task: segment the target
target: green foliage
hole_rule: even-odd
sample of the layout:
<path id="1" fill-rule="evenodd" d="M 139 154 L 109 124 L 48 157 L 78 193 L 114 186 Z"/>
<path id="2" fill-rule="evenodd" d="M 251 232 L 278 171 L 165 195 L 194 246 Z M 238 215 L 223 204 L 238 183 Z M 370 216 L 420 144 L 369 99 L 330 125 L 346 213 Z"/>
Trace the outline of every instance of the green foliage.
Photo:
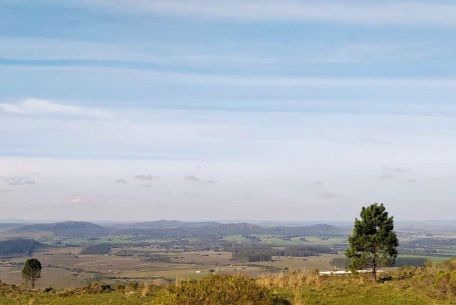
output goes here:
<path id="1" fill-rule="evenodd" d="M 235 244 L 227 246 L 225 250 L 233 252 L 233 259 L 236 260 L 246 262 L 252 262 L 271 261 L 273 256 L 283 256 L 300 257 L 317 256 L 323 253 L 331 253 L 331 248 L 324 246 L 304 246 L 290 245 L 281 247 L 277 247 L 270 245 L 255 245 Z"/>
<path id="2" fill-rule="evenodd" d="M 12 239 L 10 240 L 0 241 L 0 256 L 26 255 L 30 255 L 38 248 L 42 246 L 41 243 L 31 239 Z"/>
<path id="3" fill-rule="evenodd" d="M 153 303 L 155 305 L 234 305 L 286 305 L 290 304 L 287 300 L 271 293 L 268 289 L 258 286 L 254 280 L 243 277 L 223 276 L 210 276 L 198 281 L 185 282 L 178 286 L 162 290 L 156 297 Z"/>
<path id="4" fill-rule="evenodd" d="M 355 270 L 361 268 L 372 268 L 374 278 L 376 278 L 376 271 L 379 266 L 387 266 L 393 264 L 397 255 L 398 240 L 394 228 L 393 217 L 389 217 L 383 204 L 379 204 L 375 203 L 367 207 L 363 207 L 360 214 L 361 219 L 355 219 L 354 227 L 352 235 L 348 239 L 349 243 L 349 247 L 346 252 L 346 256 L 351 259 L 350 269 Z"/>
<path id="5" fill-rule="evenodd" d="M 395 260 L 393 267 L 403 267 L 407 266 L 424 267 L 429 260 L 428 258 L 424 257 L 402 256 L 398 256 Z M 336 257 L 331 260 L 330 264 L 335 267 L 341 269 L 346 270 L 350 267 L 351 261 L 349 258 L 340 257 Z"/>
<path id="6" fill-rule="evenodd" d="M 32 287 L 34 289 L 36 280 L 41 277 L 41 274 L 42 266 L 39 260 L 32 258 L 33 259 L 29 259 L 26 261 L 22 271 L 22 277 L 23 279 L 27 284 L 29 281 Z"/>
<path id="7" fill-rule="evenodd" d="M 311 273 L 289 273 L 281 276 L 261 277 L 258 281 L 267 287 L 280 290 L 287 294 L 291 300 L 298 300 L 291 304 L 301 305 L 299 304 L 352 305 L 431 305 L 456 305 L 456 259 L 442 263 L 428 265 L 424 267 L 405 267 L 386 273 L 381 273 L 381 283 L 369 280 L 369 276 L 364 274 L 341 276 L 317 276 Z"/>
<path id="8" fill-rule="evenodd" d="M 424 268 L 417 268 L 407 267 L 401 268 L 392 275 L 399 279 L 405 280 L 401 282 L 402 288 L 413 287 L 415 290 L 425 294 L 432 299 L 450 299 L 455 300 L 454 304 L 456 304 L 456 258 L 455 260 L 448 261 L 438 264 L 431 264 Z"/>

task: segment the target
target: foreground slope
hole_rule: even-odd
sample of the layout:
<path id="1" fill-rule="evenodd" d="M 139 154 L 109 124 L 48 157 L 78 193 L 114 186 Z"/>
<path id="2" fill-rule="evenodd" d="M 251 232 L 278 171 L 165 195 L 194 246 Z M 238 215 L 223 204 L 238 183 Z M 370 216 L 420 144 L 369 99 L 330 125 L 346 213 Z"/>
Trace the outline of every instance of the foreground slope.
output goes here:
<path id="1" fill-rule="evenodd" d="M 378 304 L 393 305 L 456 305 L 456 259 L 439 265 L 431 265 L 424 268 L 403 268 L 383 275 L 384 283 L 374 283 L 366 276 L 325 277 L 314 274 L 295 273 L 251 279 L 240 276 L 210 276 L 199 281 L 185 282 L 167 287 L 134 284 L 120 285 L 93 284 L 80 289 L 59 291 L 27 291 L 17 287 L 4 284 L 0 285 L 0 304 L 10 305 L 23 304 L 77 305 L 94 304 L 115 304 L 186 305 L 295 305 L 314 304 L 343 305 L 347 304 L 360 305 Z"/>

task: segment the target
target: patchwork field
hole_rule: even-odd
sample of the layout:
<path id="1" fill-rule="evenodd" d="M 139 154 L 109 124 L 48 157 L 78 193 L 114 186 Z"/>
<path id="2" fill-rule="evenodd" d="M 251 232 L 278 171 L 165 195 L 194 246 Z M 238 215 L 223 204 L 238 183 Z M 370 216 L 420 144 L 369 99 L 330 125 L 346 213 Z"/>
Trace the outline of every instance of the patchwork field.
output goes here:
<path id="1" fill-rule="evenodd" d="M 315 270 L 326 271 L 345 269 L 346 264 L 343 253 L 346 246 L 347 229 L 324 224 L 298 227 L 269 226 L 265 227 L 245 223 L 227 224 L 212 222 L 204 223 L 187 223 L 172 221 L 158 221 L 133 224 L 113 224 L 107 228 L 91 223 L 78 222 L 26 225 L 4 225 L 0 233 L 0 243 L 9 241 L 13 243 L 17 251 L 12 253 L 4 253 L 0 261 L 0 281 L 19 285 L 22 281 L 21 270 L 26 259 L 31 257 L 30 253 L 43 264 L 42 277 L 37 283 L 38 288 L 52 287 L 57 288 L 81 287 L 91 282 L 101 281 L 112 284 L 118 282 L 154 282 L 171 283 L 193 279 L 201 279 L 211 274 L 220 275 L 242 275 L 253 277 L 285 274 L 296 270 L 309 271 Z M 429 261 L 443 261 L 456 254 L 456 240 L 442 236 L 454 236 L 454 228 L 415 226 L 400 231 L 400 258 L 404 264 L 422 265 Z"/>
<path id="2" fill-rule="evenodd" d="M 114 249 L 112 255 L 80 255 L 81 248 L 72 247 L 70 248 L 54 248 L 44 251 L 38 251 L 34 255 L 43 265 L 42 277 L 37 283 L 38 288 L 52 287 L 56 288 L 79 287 L 95 280 L 102 280 L 108 282 L 119 280 L 136 281 L 148 281 L 160 278 L 167 280 L 176 280 L 196 279 L 211 274 L 241 274 L 253 276 L 271 272 L 266 263 L 264 266 L 251 264 L 247 265 L 232 260 L 230 252 L 199 251 L 201 252 L 160 252 L 150 248 L 149 253 L 168 257 L 169 261 L 165 262 L 155 261 L 139 256 L 118 256 L 114 254 L 120 249 Z M 15 284 L 21 284 L 21 272 L 22 264 L 28 257 L 16 257 L 8 259 L 4 258 L 0 262 L 0 281 Z"/>

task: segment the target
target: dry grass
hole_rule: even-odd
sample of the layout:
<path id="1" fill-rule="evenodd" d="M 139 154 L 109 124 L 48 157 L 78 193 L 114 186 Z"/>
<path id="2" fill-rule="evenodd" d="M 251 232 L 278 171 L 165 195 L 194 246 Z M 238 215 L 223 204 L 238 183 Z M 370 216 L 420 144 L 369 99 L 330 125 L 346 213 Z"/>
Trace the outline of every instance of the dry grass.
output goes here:
<path id="1" fill-rule="evenodd" d="M 209 276 L 197 281 L 179 281 L 177 285 L 163 287 L 156 283 L 143 284 L 133 283 L 118 285 L 94 284 L 83 288 L 44 292 L 31 292 L 19 287 L 0 285 L 0 304 L 17 305 L 27 304 L 40 305 L 44 304 L 61 305 L 109 304 L 113 305 L 122 304 L 136 305 L 143 304 L 156 305 L 213 305 L 230 304 L 248 305 L 277 304 L 310 305 L 316 304 L 339 305 L 456 305 L 456 259 L 442 264 L 433 264 L 423 268 L 402 268 L 390 272 L 391 279 L 382 283 L 373 282 L 369 275 L 321 276 L 315 271 L 298 271 L 273 275 L 266 275 L 253 279 L 242 276 Z"/>

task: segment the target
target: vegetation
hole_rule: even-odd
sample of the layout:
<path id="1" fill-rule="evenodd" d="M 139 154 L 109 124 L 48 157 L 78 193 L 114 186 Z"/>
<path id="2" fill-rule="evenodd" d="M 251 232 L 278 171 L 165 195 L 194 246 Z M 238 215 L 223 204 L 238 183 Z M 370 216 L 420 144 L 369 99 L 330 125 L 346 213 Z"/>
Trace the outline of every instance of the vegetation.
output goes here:
<path id="1" fill-rule="evenodd" d="M 242 244 L 236 244 L 227 246 L 224 250 L 233 252 L 233 259 L 243 262 L 255 262 L 268 261 L 272 260 L 273 255 L 274 256 L 307 257 L 312 256 L 317 256 L 321 254 L 325 254 L 332 253 L 331 248 L 323 246 L 297 246 L 293 245 L 289 246 L 275 247 L 272 245 L 254 245 L 250 246 Z"/>
<path id="2" fill-rule="evenodd" d="M 14 239 L 10 240 L 0 241 L 0 256 L 6 256 L 27 255 L 32 255 L 35 250 L 42 246 L 39 242 L 31 239 Z"/>
<path id="3" fill-rule="evenodd" d="M 394 265 L 393 263 L 392 267 L 401 267 L 410 266 L 419 267 L 423 267 L 427 264 L 426 263 L 430 261 L 428 258 L 424 257 L 402 256 L 400 256 L 395 259 Z M 342 257 L 337 257 L 332 259 L 331 264 L 333 266 L 339 269 L 347 270 L 350 266 L 350 259 Z"/>
<path id="4" fill-rule="evenodd" d="M 377 279 L 377 267 L 392 265 L 398 253 L 397 249 L 398 245 L 398 240 L 394 230 L 393 217 L 389 217 L 383 204 L 379 204 L 375 203 L 367 207 L 363 207 L 360 215 L 361 219 L 355 219 L 353 233 L 349 238 L 349 247 L 346 252 L 347 257 L 351 259 L 350 269 L 354 270 L 367 267 L 372 268 L 372 275 L 375 280 Z"/>
<path id="5" fill-rule="evenodd" d="M 134 305 L 146 304 L 153 305 L 271 305 L 305 305 L 323 304 L 330 305 L 399 305 L 456 305 L 456 259 L 438 264 L 431 264 L 423 268 L 413 267 L 405 267 L 380 276 L 383 281 L 377 282 L 371 281 L 363 275 L 333 276 L 320 276 L 314 272 L 307 273 L 295 272 L 272 276 L 266 276 L 252 279 L 240 276 L 209 276 L 199 281 L 182 282 L 171 286 L 159 286 L 135 283 L 117 284 L 113 285 L 94 283 L 82 288 L 74 289 L 56 290 L 49 288 L 39 291 L 30 291 L 18 286 L 0 284 L 0 304 L 5 305 L 31 304 L 36 305 L 70 305 L 108 304 L 115 305 L 127 304 Z"/>
<path id="6" fill-rule="evenodd" d="M 93 255 L 97 254 L 101 255 L 110 254 L 111 252 L 111 246 L 108 244 L 91 244 L 93 245 L 88 245 L 84 247 L 81 251 L 81 254 L 89 255 Z"/>
<path id="7" fill-rule="evenodd" d="M 112 284 L 117 281 L 160 282 L 166 283 L 194 279 L 200 279 L 209 274 L 243 275 L 253 277 L 260 275 L 273 275 L 296 270 L 312 270 L 317 268 L 321 271 L 343 270 L 350 261 L 342 255 L 348 245 L 347 238 L 351 226 L 341 224 L 337 227 L 321 225 L 288 227 L 239 224 L 222 224 L 214 222 L 189 223 L 169 221 L 123 224 L 110 224 L 102 229 L 107 235 L 98 236 L 84 235 L 85 231 L 94 226 L 89 223 L 79 223 L 69 222 L 57 224 L 40 225 L 34 229 L 58 229 L 60 233 L 35 231 L 17 231 L 9 226 L 0 232 L 0 240 L 16 240 L 18 235 L 30 241 L 15 243 L 36 245 L 41 242 L 37 251 L 24 251 L 20 253 L 5 256 L 0 259 L 0 281 L 20 285 L 22 268 L 26 259 L 30 258 L 30 253 L 47 267 L 42 277 L 35 286 L 39 288 L 51 287 L 62 289 L 70 287 L 81 287 L 90 282 L 101 281 Z M 422 266 L 428 261 L 442 261 L 456 255 L 456 247 L 454 243 L 456 236 L 456 222 L 442 223 L 395 223 L 401 244 L 395 266 L 409 265 Z M 127 230 L 142 232 L 136 235 L 123 234 Z M 339 236 L 329 236 L 331 230 L 337 230 Z M 206 234 L 213 228 L 217 234 Z M 73 234 L 61 235 L 71 229 Z M 226 235 L 234 232 L 245 233 L 234 235 Z M 306 232 L 318 235 L 300 235 Z M 1 247 L 0 250 L 6 251 L 7 247 Z M 223 228 L 228 228 L 228 232 L 223 232 Z M 383 280 L 383 272 L 378 280 Z M 149 236 L 150 230 L 156 233 Z"/>
<path id="8" fill-rule="evenodd" d="M 183 304 L 188 305 L 249 305 L 253 304 L 258 305 L 282 305 L 291 304 L 288 300 L 273 293 L 269 290 L 256 284 L 254 280 L 243 277 L 223 276 L 210 276 L 198 281 L 185 282 L 175 287 L 165 288 L 158 293 L 153 303 L 155 305 L 179 305 Z"/>
<path id="9" fill-rule="evenodd" d="M 285 293 L 294 305 L 313 304 L 340 305 L 375 305 L 379 304 L 388 305 L 442 305 L 456 305 L 456 259 L 445 263 L 431 264 L 423 268 L 419 267 L 405 267 L 386 273 L 381 274 L 379 282 L 371 281 L 364 275 L 328 276 L 321 276 L 299 272 L 290 273 L 279 276 L 263 277 L 256 281 L 262 285 Z"/>
<path id="10" fill-rule="evenodd" d="M 268 227 L 245 223 L 234 223 L 228 224 L 213 222 L 207 222 L 189 223 L 169 221 L 160 221 L 156 222 L 151 222 L 135 224 L 125 228 L 118 228 L 115 234 L 128 235 L 134 235 L 149 239 L 160 238 L 187 238 L 191 237 L 196 238 L 220 238 L 226 236 L 239 235 L 243 236 L 262 235 L 260 234 L 286 237 L 311 235 L 330 236 L 342 236 L 345 234 L 339 228 L 329 225 L 323 224 L 308 226 L 296 226 L 292 227 L 278 226 L 274 226 Z"/>
<path id="11" fill-rule="evenodd" d="M 37 279 L 41 277 L 41 274 L 42 266 L 39 260 L 32 258 L 33 259 L 29 259 L 26 261 L 22 271 L 22 276 L 23 280 L 27 283 L 30 283 L 32 288 L 35 288 L 35 283 Z"/>

